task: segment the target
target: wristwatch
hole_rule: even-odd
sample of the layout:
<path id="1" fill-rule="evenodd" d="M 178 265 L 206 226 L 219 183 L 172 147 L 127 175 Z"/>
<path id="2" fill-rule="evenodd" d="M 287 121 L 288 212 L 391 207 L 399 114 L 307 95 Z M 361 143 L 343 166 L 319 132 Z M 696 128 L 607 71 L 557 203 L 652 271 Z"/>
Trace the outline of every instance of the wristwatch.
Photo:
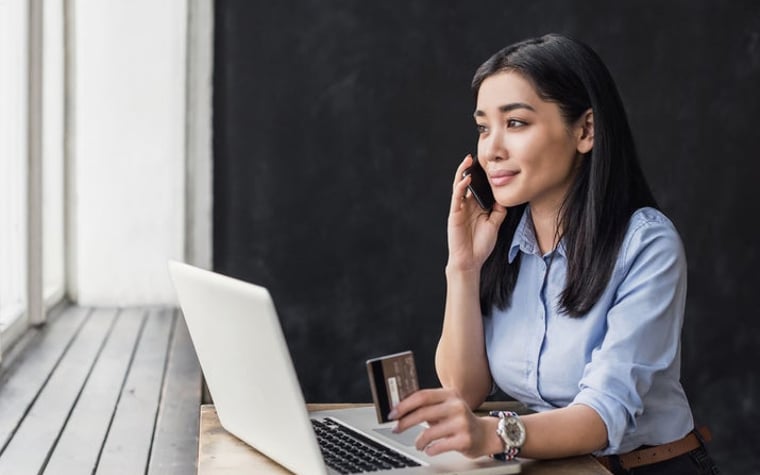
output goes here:
<path id="1" fill-rule="evenodd" d="M 526 435 L 526 429 L 524 424 L 516 412 L 509 411 L 490 411 L 489 416 L 498 417 L 499 421 L 496 432 L 504 444 L 504 452 L 491 455 L 493 458 L 506 461 L 514 459 L 519 453 L 525 441 Z"/>

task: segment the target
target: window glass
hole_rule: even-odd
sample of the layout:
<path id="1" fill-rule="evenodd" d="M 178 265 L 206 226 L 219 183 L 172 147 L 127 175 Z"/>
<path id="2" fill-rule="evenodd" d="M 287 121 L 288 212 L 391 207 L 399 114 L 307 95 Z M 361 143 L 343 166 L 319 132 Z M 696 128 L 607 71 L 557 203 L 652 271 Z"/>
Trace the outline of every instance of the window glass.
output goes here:
<path id="1" fill-rule="evenodd" d="M 8 326 L 12 320 L 22 314 L 25 306 L 26 280 L 26 218 L 27 104 L 27 39 L 26 2 L 22 0 L 0 0 L 0 90 L 0 330 Z"/>

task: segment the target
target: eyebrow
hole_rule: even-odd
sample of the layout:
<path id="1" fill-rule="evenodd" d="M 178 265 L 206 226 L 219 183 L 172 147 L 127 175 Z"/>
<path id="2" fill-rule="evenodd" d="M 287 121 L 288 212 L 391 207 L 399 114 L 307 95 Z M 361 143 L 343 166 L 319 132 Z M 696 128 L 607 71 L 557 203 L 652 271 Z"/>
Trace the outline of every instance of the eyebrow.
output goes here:
<path id="1" fill-rule="evenodd" d="M 528 104 L 524 103 L 516 102 L 517 103 L 512 103 L 499 106 L 498 110 L 502 113 L 506 113 L 518 109 L 526 109 L 535 112 L 535 108 Z M 482 117 L 486 115 L 482 110 L 476 110 L 474 114 L 475 117 Z"/>

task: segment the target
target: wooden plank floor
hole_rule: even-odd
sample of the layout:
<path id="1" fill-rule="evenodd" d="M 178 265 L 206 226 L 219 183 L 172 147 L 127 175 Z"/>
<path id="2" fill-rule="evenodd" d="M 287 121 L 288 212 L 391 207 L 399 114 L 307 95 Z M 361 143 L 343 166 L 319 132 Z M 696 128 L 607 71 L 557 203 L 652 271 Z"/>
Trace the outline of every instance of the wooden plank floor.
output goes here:
<path id="1" fill-rule="evenodd" d="M 88 308 L 69 306 L 55 312 L 44 327 L 28 332 L 0 366 L 0 474 L 196 474 L 199 414 L 201 401 L 201 372 L 182 317 L 177 310 L 168 308 Z"/>

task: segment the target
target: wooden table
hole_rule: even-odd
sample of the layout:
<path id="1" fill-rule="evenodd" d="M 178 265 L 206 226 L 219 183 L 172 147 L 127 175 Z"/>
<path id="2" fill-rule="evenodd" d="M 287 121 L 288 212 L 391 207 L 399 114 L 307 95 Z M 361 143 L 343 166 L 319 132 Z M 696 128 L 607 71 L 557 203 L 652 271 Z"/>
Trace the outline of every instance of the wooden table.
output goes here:
<path id="1" fill-rule="evenodd" d="M 260 453 L 228 432 L 221 426 L 214 405 L 202 405 L 200 413 L 200 426 L 198 460 L 198 475 L 287 475 L 292 473 Z M 591 456 L 584 456 L 564 459 L 547 461 L 526 461 L 523 465 L 522 473 L 529 475 L 559 475 L 608 474 L 610 473 Z M 309 404 L 308 409 L 312 411 L 362 406 L 367 404 Z"/>

